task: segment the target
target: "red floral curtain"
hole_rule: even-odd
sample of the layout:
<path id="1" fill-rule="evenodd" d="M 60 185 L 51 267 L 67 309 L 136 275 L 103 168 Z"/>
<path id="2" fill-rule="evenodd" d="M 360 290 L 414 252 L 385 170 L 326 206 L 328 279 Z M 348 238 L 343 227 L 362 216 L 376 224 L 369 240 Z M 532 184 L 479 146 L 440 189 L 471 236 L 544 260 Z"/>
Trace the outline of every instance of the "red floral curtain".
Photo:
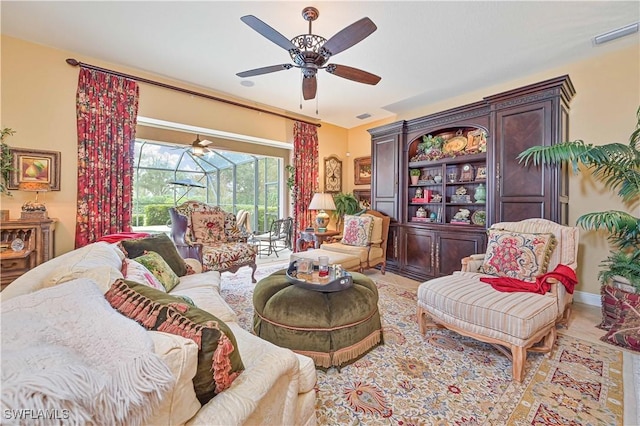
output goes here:
<path id="1" fill-rule="evenodd" d="M 139 91 L 138 85 L 135 81 L 98 71 L 85 68 L 80 69 L 77 96 L 78 171 L 77 213 L 75 243 L 76 248 L 84 246 L 95 241 L 104 235 L 131 231 L 132 207 L 132 182 L 135 133 L 137 118 Z"/>
<path id="2" fill-rule="evenodd" d="M 294 222 L 296 233 L 313 224 L 313 219 L 308 207 L 314 194 L 318 189 L 318 143 L 317 126 L 296 121 L 294 125 L 294 138 L 293 165 L 295 169 L 295 187 L 293 196 L 294 202 Z"/>

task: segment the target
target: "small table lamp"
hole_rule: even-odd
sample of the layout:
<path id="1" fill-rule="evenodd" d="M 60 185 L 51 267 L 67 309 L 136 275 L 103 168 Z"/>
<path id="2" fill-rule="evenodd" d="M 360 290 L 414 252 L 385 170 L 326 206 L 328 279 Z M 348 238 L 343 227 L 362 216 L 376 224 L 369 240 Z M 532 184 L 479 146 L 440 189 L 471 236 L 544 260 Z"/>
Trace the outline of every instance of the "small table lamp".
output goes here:
<path id="1" fill-rule="evenodd" d="M 36 192 L 36 196 L 34 201 L 28 201 L 23 204 L 21 216 L 24 219 L 40 218 L 44 219 L 48 218 L 47 213 L 46 206 L 38 201 L 38 196 L 39 192 L 48 192 L 50 189 L 50 184 L 46 182 L 23 182 L 19 183 L 18 188 L 21 191 L 32 192 Z"/>
<path id="2" fill-rule="evenodd" d="M 313 197 L 309 206 L 309 210 L 318 210 L 316 218 L 316 224 L 319 232 L 325 232 L 330 220 L 329 216 L 324 210 L 335 210 L 336 208 L 332 194 L 326 193 L 316 193 Z"/>

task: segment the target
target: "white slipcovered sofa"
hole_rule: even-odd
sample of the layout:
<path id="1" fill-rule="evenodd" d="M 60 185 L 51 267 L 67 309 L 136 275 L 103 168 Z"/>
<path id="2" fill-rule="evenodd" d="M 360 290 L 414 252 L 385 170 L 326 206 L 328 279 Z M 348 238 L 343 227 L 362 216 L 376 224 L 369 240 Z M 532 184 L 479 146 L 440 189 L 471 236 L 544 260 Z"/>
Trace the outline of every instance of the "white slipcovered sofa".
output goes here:
<path id="1" fill-rule="evenodd" d="M 220 295 L 220 273 L 216 271 L 200 273 L 180 277 L 180 282 L 169 294 L 188 296 L 196 306 L 211 313 L 226 323 L 234 334 L 245 369 L 233 382 L 229 388 L 218 394 L 202 407 L 196 396 L 191 382 L 196 370 L 198 348 L 194 341 L 176 335 L 155 331 L 146 331 L 152 339 L 155 352 L 166 362 L 175 378 L 175 385 L 164 397 L 159 406 L 144 423 L 150 425 L 316 425 L 315 398 L 316 369 L 311 359 L 267 342 L 244 330 L 237 324 L 237 316 Z M 102 291 L 106 292 L 114 281 L 123 277 L 121 270 L 123 254 L 115 245 L 104 242 L 98 242 L 54 258 L 21 276 L 0 293 L 0 300 L 3 304 L 8 300 L 80 278 L 93 280 Z M 199 264 L 188 258 L 188 263 L 197 270 Z"/>

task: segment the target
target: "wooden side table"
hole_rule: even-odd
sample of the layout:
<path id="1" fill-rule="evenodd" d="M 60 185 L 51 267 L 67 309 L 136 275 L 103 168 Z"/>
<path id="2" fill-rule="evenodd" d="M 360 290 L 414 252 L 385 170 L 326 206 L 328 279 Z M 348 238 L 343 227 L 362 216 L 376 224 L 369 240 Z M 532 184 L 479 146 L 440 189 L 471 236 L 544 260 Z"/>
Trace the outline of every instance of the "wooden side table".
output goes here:
<path id="1" fill-rule="evenodd" d="M 9 220 L 0 222 L 0 237 L 3 247 L 0 257 L 1 274 L 0 285 L 2 289 L 27 271 L 54 257 L 54 235 L 56 219 L 48 218 L 44 219 L 31 219 Z M 17 251 L 11 250 L 11 244 L 17 237 L 24 241 L 24 249 Z"/>
<path id="2" fill-rule="evenodd" d="M 335 236 L 340 234 L 340 231 L 328 230 L 324 232 L 319 232 L 314 229 L 308 229 L 300 232 L 300 236 L 297 240 L 296 248 L 298 252 L 305 251 L 310 248 L 319 248 L 323 242 L 327 239 Z"/>

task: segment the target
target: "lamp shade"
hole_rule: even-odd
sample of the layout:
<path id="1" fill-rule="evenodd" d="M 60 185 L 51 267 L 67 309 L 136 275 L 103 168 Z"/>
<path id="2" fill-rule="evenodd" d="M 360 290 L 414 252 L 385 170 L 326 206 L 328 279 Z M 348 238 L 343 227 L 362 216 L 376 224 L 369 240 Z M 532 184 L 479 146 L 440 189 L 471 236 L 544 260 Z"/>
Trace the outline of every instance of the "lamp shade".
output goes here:
<path id="1" fill-rule="evenodd" d="M 47 182 L 27 181 L 29 182 L 20 182 L 17 188 L 21 191 L 34 192 L 46 192 L 50 191 L 50 184 Z"/>
<path id="2" fill-rule="evenodd" d="M 313 197 L 309 206 L 309 210 L 336 210 L 336 208 L 332 194 L 326 193 L 316 193 Z"/>

